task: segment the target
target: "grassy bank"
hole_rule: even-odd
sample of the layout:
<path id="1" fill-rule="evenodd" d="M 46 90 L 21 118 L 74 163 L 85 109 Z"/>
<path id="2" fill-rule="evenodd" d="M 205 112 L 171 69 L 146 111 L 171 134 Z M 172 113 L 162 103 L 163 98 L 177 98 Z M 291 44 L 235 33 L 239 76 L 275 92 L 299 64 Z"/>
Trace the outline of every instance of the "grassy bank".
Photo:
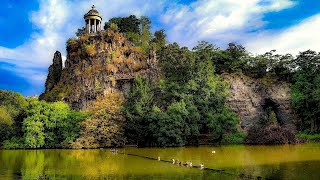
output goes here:
<path id="1" fill-rule="evenodd" d="M 297 137 L 309 142 L 320 142 L 320 134 L 310 134 L 302 132 L 298 134 L 297 133 Z"/>

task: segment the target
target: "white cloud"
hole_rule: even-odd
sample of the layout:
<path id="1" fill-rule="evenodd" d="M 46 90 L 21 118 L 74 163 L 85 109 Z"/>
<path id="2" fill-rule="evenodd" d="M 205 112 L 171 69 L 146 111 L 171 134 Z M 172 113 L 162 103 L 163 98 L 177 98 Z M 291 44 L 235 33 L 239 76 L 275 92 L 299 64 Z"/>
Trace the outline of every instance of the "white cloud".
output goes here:
<path id="1" fill-rule="evenodd" d="M 305 51 L 309 49 L 317 51 L 320 51 L 320 45 L 319 47 L 320 37 L 320 31 L 318 30 L 320 26 L 320 13 L 309 18 L 294 26 L 289 28 L 282 31 L 274 31 L 259 33 L 252 37 L 246 42 L 243 44 L 251 51 L 257 53 L 263 53 L 269 51 L 273 49 L 277 50 L 277 52 L 282 54 L 289 53 L 296 54 L 300 52 Z"/>
<path id="2" fill-rule="evenodd" d="M 31 13 L 30 18 L 35 28 L 39 29 L 42 33 L 36 33 L 32 34 L 29 40 L 23 44 L 13 49 L 3 48 L 5 47 L 0 47 L 0 57 L 10 59 L 10 63 L 23 67 L 43 67 L 49 65 L 51 59 L 55 50 L 62 47 L 64 39 L 59 33 L 61 31 L 60 27 L 64 24 L 63 20 L 67 15 L 65 12 L 66 4 L 62 2 L 57 3 L 56 1 L 41 1 L 40 6 L 40 11 Z"/>
<path id="3" fill-rule="evenodd" d="M 271 0 L 269 1 L 259 0 L 200 0 L 188 5 L 178 5 L 169 9 L 162 18 L 162 21 L 170 27 L 168 34 L 169 40 L 174 41 L 181 42 L 188 46 L 192 46 L 199 40 L 217 41 L 218 45 L 229 43 L 228 42 L 240 40 L 247 31 L 255 30 L 263 26 L 265 22 L 262 19 L 264 13 L 278 11 L 288 8 L 293 7 L 296 3 L 291 0 Z"/>

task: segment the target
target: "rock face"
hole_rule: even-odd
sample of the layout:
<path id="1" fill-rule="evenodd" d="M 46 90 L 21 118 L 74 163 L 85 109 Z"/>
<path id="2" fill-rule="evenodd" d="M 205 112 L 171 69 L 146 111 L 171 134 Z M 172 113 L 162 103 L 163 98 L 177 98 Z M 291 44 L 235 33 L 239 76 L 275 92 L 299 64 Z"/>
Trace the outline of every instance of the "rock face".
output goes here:
<path id="1" fill-rule="evenodd" d="M 136 47 L 125 38 L 121 33 L 109 29 L 105 31 L 101 31 L 97 34 L 92 35 L 86 34 L 77 39 L 70 39 L 67 43 L 67 58 L 65 63 L 65 67 L 62 71 L 60 80 L 52 87 L 53 83 L 46 87 L 45 93 L 41 95 L 41 99 L 48 101 L 54 101 L 61 100 L 69 104 L 74 110 L 87 109 L 98 96 L 102 96 L 110 92 L 119 91 L 125 94 L 128 92 L 134 79 L 138 76 L 143 76 L 152 78 L 156 73 L 156 60 L 153 54 L 149 55 L 145 53 L 138 47 Z M 47 81 L 51 81 L 50 72 Z"/>
<path id="2" fill-rule="evenodd" d="M 271 82 L 264 79 L 254 79 L 243 75 L 229 74 L 223 74 L 223 78 L 230 83 L 230 96 L 228 99 L 228 103 L 233 111 L 237 113 L 240 119 L 240 125 L 243 130 L 248 131 L 252 127 L 258 125 L 261 121 L 265 121 L 268 117 L 268 111 L 272 110 L 276 116 L 278 123 L 283 127 L 296 131 L 296 128 L 300 121 L 298 117 L 291 106 L 291 93 L 290 84 L 281 81 Z"/>
<path id="3" fill-rule="evenodd" d="M 53 62 L 53 64 L 49 67 L 48 72 L 48 76 L 45 85 L 45 92 L 48 92 L 53 89 L 53 88 L 60 80 L 61 75 L 62 71 L 62 62 L 61 53 L 58 51 L 56 51 L 54 55 Z"/>

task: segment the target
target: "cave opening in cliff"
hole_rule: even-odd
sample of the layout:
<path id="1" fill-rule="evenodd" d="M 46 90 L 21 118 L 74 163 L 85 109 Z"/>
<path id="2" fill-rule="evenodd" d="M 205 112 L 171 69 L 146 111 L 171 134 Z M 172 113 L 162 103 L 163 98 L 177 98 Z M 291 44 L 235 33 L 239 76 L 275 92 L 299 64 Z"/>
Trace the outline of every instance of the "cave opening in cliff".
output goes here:
<path id="1" fill-rule="evenodd" d="M 277 124 L 278 125 L 282 125 L 283 123 L 279 115 L 279 108 L 278 110 L 279 104 L 277 103 L 273 100 L 269 98 L 266 98 L 263 105 L 262 105 L 264 110 L 266 114 L 267 123 Z"/>

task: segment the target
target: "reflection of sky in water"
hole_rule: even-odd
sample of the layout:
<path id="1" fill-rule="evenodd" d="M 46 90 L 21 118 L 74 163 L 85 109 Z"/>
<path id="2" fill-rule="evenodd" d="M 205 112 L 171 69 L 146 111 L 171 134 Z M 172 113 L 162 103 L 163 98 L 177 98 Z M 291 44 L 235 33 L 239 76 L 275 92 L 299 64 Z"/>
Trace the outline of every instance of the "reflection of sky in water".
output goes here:
<path id="1" fill-rule="evenodd" d="M 212 171 L 181 167 L 164 162 L 139 157 L 120 154 L 111 154 L 109 149 L 103 150 L 0 150 L 0 179 L 34 179 L 39 177 L 45 175 L 51 179 L 58 179 L 65 178 L 69 179 L 98 178 L 114 178 L 121 179 L 125 178 L 142 179 L 200 179 L 204 178 L 217 179 L 234 179 L 239 177 L 232 174 L 242 174 L 272 178 L 291 179 L 313 179 L 320 176 L 318 169 L 320 166 L 320 144 L 306 144 L 293 146 L 292 145 L 278 146 L 233 146 L 211 147 L 187 148 L 145 148 L 141 149 L 133 148 L 120 149 L 119 152 L 134 154 L 156 158 L 160 156 L 162 160 L 178 159 L 184 162 L 191 160 L 194 166 L 202 162 L 208 167 L 215 169 L 222 169 L 231 174 L 224 173 L 219 173 Z M 211 153 L 214 148 L 216 154 Z"/>

